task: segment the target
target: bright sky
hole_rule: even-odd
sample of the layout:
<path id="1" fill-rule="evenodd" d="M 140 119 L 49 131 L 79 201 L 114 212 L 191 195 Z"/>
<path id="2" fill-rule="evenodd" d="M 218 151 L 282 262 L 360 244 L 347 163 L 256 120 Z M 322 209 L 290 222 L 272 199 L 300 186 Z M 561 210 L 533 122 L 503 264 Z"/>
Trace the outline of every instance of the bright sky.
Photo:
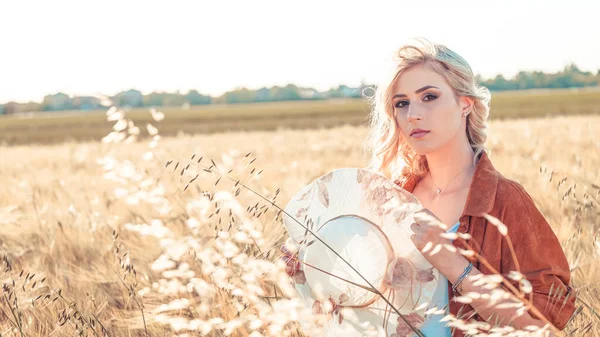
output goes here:
<path id="1" fill-rule="evenodd" d="M 340 84 L 358 85 L 362 79 L 369 83 L 376 82 L 387 68 L 392 51 L 411 37 L 420 36 L 445 44 L 466 58 L 475 72 L 489 78 L 499 73 L 510 77 L 520 70 L 556 71 L 573 61 L 582 69 L 596 72 L 600 67 L 600 27 L 597 23 L 600 1 L 525 1 L 465 1 L 429 0 L 423 3 L 415 1 L 334 1 L 318 0 L 290 1 L 199 1 L 158 1 L 108 0 L 96 1 L 40 0 L 0 1 L 0 104 L 9 101 L 41 101 L 44 95 L 61 91 L 72 95 L 111 94 L 133 88 L 146 92 L 196 89 L 201 93 L 217 95 L 241 85 L 254 89 L 263 86 L 284 85 L 290 83 L 325 90 Z"/>

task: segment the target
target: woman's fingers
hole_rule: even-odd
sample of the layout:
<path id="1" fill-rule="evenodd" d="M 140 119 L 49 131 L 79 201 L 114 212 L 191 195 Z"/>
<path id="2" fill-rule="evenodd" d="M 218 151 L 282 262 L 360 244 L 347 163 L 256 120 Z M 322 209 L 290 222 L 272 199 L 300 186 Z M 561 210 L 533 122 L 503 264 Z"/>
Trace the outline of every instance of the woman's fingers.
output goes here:
<path id="1" fill-rule="evenodd" d="M 413 242 L 414 244 L 415 242 L 416 234 L 412 234 L 410 237 L 410 238 Z"/>

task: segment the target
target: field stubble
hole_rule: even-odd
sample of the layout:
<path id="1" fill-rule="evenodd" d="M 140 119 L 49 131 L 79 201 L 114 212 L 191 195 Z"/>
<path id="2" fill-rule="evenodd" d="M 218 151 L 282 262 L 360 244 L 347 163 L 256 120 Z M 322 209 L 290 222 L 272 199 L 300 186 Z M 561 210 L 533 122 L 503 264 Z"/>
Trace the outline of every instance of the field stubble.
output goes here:
<path id="1" fill-rule="evenodd" d="M 68 142 L 60 145 L 2 147 L 0 151 L 2 176 L 0 186 L 0 251 L 12 269 L 2 275 L 2 282 L 9 285 L 1 305 L 0 320 L 3 336 L 18 336 L 21 329 L 27 336 L 72 335 L 81 330 L 86 335 L 101 335 L 104 328 L 112 336 L 162 336 L 188 327 L 218 336 L 232 331 L 248 336 L 254 326 L 265 334 L 284 335 L 285 326 L 295 318 L 285 313 L 298 304 L 290 299 L 290 290 L 282 276 L 282 264 L 276 272 L 254 257 L 266 257 L 266 261 L 273 261 L 285 236 L 279 219 L 264 201 L 242 188 L 236 198 L 226 192 L 234 183 L 224 178 L 215 188 L 216 176 L 201 169 L 212 166 L 211 157 L 222 172 L 233 169 L 232 175 L 269 199 L 276 197 L 276 203 L 281 207 L 300 187 L 332 169 L 343 167 L 363 167 L 367 162 L 360 148 L 368 130 L 362 127 L 346 125 L 328 129 L 242 132 L 156 138 L 152 148 L 146 141 L 126 144 Z M 572 116 L 535 119 L 496 121 L 492 122 L 488 144 L 492 152 L 491 160 L 501 173 L 521 183 L 533 197 L 559 237 L 570 263 L 582 310 L 566 329 L 582 331 L 589 323 L 593 324 L 584 336 L 598 336 L 600 301 L 600 245 L 597 185 L 600 181 L 600 116 Z M 15 304 L 24 317 L 13 316 Z M 219 191 L 211 200 L 202 195 Z"/>

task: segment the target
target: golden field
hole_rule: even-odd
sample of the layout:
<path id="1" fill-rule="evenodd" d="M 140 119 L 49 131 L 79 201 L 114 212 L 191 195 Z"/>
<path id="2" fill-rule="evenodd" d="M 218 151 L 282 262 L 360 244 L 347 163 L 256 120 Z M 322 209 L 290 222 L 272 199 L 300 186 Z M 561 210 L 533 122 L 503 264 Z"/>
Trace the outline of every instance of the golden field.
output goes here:
<path id="1" fill-rule="evenodd" d="M 362 125 L 366 120 L 369 109 L 368 103 L 362 99 L 332 99 L 319 101 L 296 101 L 241 104 L 218 104 L 203 106 L 157 108 L 167 116 L 160 128 L 162 136 L 172 136 L 180 133 L 189 134 L 237 131 L 272 131 L 282 128 L 300 129 L 338 126 L 343 124 Z M 59 143 L 65 141 L 98 141 L 111 130 L 111 125 L 105 123 L 105 110 L 83 112 L 75 111 L 36 113 L 13 116 L 0 116 L 0 144 Z M 491 105 L 491 118 L 496 119 L 566 115 L 581 115 L 600 114 L 600 90 L 596 87 L 575 89 L 544 89 L 498 92 L 493 93 Z M 138 125 L 142 126 L 153 121 L 147 108 L 135 108 L 127 111 L 128 118 Z M 366 90 L 365 95 L 372 95 L 371 90 Z"/>
<path id="2" fill-rule="evenodd" d="M 249 191 L 238 186 L 226 177 L 215 186 L 218 175 L 201 170 L 216 164 L 219 170 L 240 181 L 270 200 L 278 193 L 275 203 L 281 207 L 302 186 L 332 169 L 343 167 L 362 167 L 368 162 L 361 143 L 368 133 L 364 126 L 342 125 L 325 129 L 238 132 L 178 136 L 139 140 L 130 143 L 74 142 L 52 145 L 0 147 L 0 254 L 4 255 L 2 281 L 4 285 L 0 316 L 0 336 L 194 336 L 199 335 L 270 336 L 297 335 L 293 310 L 298 309 L 281 264 L 272 264 L 285 237 L 276 209 Z M 558 235 L 572 267 L 572 275 L 581 310 L 566 329 L 567 335 L 600 337 L 600 217 L 598 211 L 600 176 L 600 115 L 493 120 L 488 141 L 492 162 L 501 173 L 521 183 L 532 196 Z"/>

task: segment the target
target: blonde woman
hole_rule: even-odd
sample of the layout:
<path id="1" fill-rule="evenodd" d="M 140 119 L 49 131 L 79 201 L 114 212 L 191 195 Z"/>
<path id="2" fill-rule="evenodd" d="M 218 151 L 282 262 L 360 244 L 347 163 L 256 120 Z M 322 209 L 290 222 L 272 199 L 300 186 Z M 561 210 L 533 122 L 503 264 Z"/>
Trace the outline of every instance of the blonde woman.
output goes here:
<path id="1" fill-rule="evenodd" d="M 397 52 L 396 65 L 388 80 L 378 86 L 373 99 L 370 136 L 367 143 L 372 157 L 369 168 L 392 178 L 397 184 L 415 195 L 426 208 L 423 212 L 446 224 L 449 232 L 467 233 L 471 235 L 467 243 L 488 262 L 482 263 L 473 257 L 443 249 L 433 256 L 424 255 L 442 276 L 433 304 L 464 321 L 486 321 L 492 325 L 509 325 L 517 329 L 532 325 L 542 327 L 549 322 L 561 331 L 574 311 L 575 294 L 570 284 L 569 266 L 558 239 L 530 196 L 519 183 L 506 178 L 494 168 L 485 145 L 489 111 L 490 93 L 486 88 L 479 86 L 469 65 L 462 57 L 445 46 L 418 39 L 416 43 L 403 46 Z M 475 299 L 468 304 L 453 300 L 467 293 L 491 294 L 491 290 L 483 288 L 468 277 L 480 274 L 491 274 L 493 269 L 502 274 L 519 290 L 519 282 L 507 277 L 510 271 L 520 271 L 529 282 L 521 281 L 526 292 L 530 282 L 535 310 L 528 310 L 519 316 L 516 308 L 504 308 L 488 307 L 489 302 L 483 299 Z M 425 217 L 415 217 L 413 242 L 422 251 L 429 241 L 434 246 L 445 243 L 461 249 L 468 249 L 458 240 L 445 239 L 439 235 L 446 231 L 437 226 L 427 226 L 432 220 Z M 443 315 L 428 316 L 421 329 L 426 336 L 465 336 L 461 329 L 450 329 L 445 322 L 438 322 Z M 506 225 L 516 257 L 516 262 L 511 255 L 511 248 L 502 234 L 486 215 L 491 215 Z"/>

